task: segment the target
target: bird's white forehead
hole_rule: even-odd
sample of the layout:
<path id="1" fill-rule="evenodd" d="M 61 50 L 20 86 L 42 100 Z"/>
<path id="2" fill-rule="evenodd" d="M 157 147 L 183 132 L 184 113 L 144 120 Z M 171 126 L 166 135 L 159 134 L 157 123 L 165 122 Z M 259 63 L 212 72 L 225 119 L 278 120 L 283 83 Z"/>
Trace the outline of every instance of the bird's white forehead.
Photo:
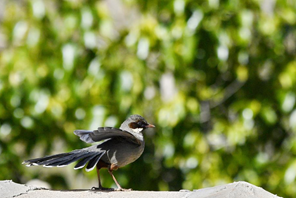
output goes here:
<path id="1" fill-rule="evenodd" d="M 132 129 L 132 131 L 138 133 L 142 131 L 144 129 L 142 128 L 134 128 L 136 129 Z"/>

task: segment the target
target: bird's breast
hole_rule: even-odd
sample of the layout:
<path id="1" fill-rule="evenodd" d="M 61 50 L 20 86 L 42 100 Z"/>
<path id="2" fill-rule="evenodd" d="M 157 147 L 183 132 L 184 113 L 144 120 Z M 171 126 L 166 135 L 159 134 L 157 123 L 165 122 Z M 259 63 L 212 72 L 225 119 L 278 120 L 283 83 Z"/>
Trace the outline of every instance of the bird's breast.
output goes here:
<path id="1" fill-rule="evenodd" d="M 124 151 L 120 154 L 119 152 L 119 156 L 120 155 L 125 157 L 118 157 L 119 161 L 118 159 L 118 166 L 121 167 L 129 164 L 133 162 L 139 158 L 142 154 L 144 150 L 145 145 L 144 141 L 143 141 L 140 146 L 136 147 L 137 148 L 128 149 L 126 149 L 130 151 Z"/>
<path id="2" fill-rule="evenodd" d="M 100 159 L 106 163 L 111 164 L 115 164 L 119 167 L 122 167 L 131 163 L 138 159 L 142 154 L 144 150 L 145 145 L 145 141 L 140 141 L 141 143 L 140 145 L 136 145 L 136 144 L 124 141 L 123 142 L 119 141 L 113 142 L 111 139 L 110 141 L 105 143 L 104 145 L 100 145 L 100 147 L 104 150 L 106 150 L 106 154 Z"/>

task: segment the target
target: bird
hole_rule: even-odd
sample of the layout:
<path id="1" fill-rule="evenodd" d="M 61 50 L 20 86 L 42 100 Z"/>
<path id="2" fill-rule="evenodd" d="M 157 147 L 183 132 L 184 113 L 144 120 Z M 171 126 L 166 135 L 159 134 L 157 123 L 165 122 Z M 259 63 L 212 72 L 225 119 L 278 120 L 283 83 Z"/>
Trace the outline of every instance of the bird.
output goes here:
<path id="1" fill-rule="evenodd" d="M 118 169 L 131 163 L 138 159 L 142 154 L 144 150 L 145 144 L 143 133 L 146 129 L 155 127 L 154 125 L 150 124 L 140 115 L 131 115 L 123 122 L 119 128 L 109 127 L 100 127 L 95 130 L 75 130 L 74 134 L 78 136 L 83 141 L 87 143 L 93 143 L 98 142 L 98 144 L 88 147 L 80 149 L 77 149 L 67 153 L 63 153 L 27 160 L 22 163 L 28 166 L 36 166 L 41 165 L 45 167 L 64 167 L 74 162 L 79 161 L 73 169 L 80 169 L 86 166 L 86 171 L 90 171 L 96 168 L 98 180 L 98 187 L 92 187 L 91 190 L 112 190 L 123 191 L 129 189 L 123 189 L 118 182 L 113 174 L 113 171 Z M 99 174 L 101 168 L 107 168 L 109 173 L 117 186 L 117 189 L 104 188 L 101 183 L 100 172 Z"/>

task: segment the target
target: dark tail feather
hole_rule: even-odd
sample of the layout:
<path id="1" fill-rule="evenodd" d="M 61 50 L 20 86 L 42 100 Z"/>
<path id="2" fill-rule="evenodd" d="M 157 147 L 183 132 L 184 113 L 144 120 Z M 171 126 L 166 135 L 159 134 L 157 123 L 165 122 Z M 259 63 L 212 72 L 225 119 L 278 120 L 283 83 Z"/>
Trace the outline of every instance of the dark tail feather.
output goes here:
<path id="1" fill-rule="evenodd" d="M 25 161 L 24 163 L 28 165 L 27 166 L 37 165 L 50 166 L 58 166 L 60 162 L 71 159 L 76 156 L 82 155 L 86 152 L 82 150 L 74 150 L 74 151 L 67 153 L 58 154 L 50 156 L 48 156 L 41 158 L 33 159 Z"/>
<path id="2" fill-rule="evenodd" d="M 66 160 L 59 164 L 58 166 L 60 167 L 65 166 L 75 161 L 79 161 L 78 160 L 90 157 L 93 157 L 91 158 L 95 157 L 95 154 L 91 152 L 90 153 L 77 157 L 74 158 L 70 160 Z"/>
<path id="3" fill-rule="evenodd" d="M 78 162 L 74 168 L 75 169 L 80 169 L 84 167 L 87 163 L 88 162 L 95 157 L 96 157 L 96 155 L 92 155 L 92 156 L 87 157 Z"/>
<path id="4" fill-rule="evenodd" d="M 86 168 L 86 172 L 87 170 L 88 172 L 94 169 L 94 168 L 97 164 L 101 158 L 105 153 L 105 151 L 101 153 L 100 153 L 95 157 L 90 160 Z"/>
<path id="5" fill-rule="evenodd" d="M 79 160 L 80 159 L 90 155 L 96 155 L 93 153 L 87 152 L 89 153 L 82 153 L 72 154 L 63 158 L 55 159 L 48 161 L 47 160 L 45 164 L 43 165 L 48 166 L 56 166 L 60 167 L 65 166 L 71 163 Z"/>
<path id="6" fill-rule="evenodd" d="M 42 165 L 39 163 L 41 163 L 48 160 L 56 158 L 61 158 L 68 155 L 68 153 L 61 153 L 63 154 L 59 154 L 48 156 L 44 156 L 46 157 L 32 159 L 24 161 L 23 164 L 26 164 L 27 166 Z"/>
<path id="7" fill-rule="evenodd" d="M 25 165 L 30 166 L 42 165 L 45 167 L 50 167 L 54 166 L 61 167 L 65 166 L 71 163 L 79 160 L 82 159 L 75 167 L 75 169 L 81 168 L 89 161 L 93 161 L 91 160 L 96 159 L 95 164 L 95 166 L 105 152 L 93 151 L 89 151 L 86 149 L 80 149 L 82 150 L 77 150 L 71 151 L 73 152 L 59 154 L 48 156 L 41 158 L 31 159 L 23 162 L 23 164 L 27 164 Z"/>

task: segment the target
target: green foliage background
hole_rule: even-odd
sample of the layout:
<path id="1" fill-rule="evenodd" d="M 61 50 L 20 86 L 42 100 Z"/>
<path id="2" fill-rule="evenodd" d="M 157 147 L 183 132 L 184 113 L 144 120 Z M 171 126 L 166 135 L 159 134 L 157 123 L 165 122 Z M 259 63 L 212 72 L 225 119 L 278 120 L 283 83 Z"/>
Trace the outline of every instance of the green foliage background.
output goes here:
<path id="1" fill-rule="evenodd" d="M 251 0 L 247 1 L 229 0 L 225 1 L 213 0 L 137 1 L 133 0 L 77 1 L 11 1 L 5 0 L 0 2 L 0 139 L 0 180 L 9 179 L 23 183 L 35 178 L 49 182 L 54 189 L 89 188 L 97 184 L 95 172 L 75 171 L 70 167 L 58 168 L 26 167 L 20 163 L 25 159 L 63 152 L 88 146 L 72 133 L 76 129 L 94 129 L 100 126 L 118 126 L 129 114 L 139 114 L 158 127 L 146 133 L 146 148 L 142 157 L 132 164 L 119 170 L 115 174 L 122 186 L 140 190 L 164 190 L 195 189 L 244 180 L 281 196 L 292 197 L 296 194 L 296 138 L 295 82 L 296 78 L 296 1 L 291 0 L 265 1 Z M 110 176 L 104 171 L 103 182 L 105 186 L 114 185 Z"/>

